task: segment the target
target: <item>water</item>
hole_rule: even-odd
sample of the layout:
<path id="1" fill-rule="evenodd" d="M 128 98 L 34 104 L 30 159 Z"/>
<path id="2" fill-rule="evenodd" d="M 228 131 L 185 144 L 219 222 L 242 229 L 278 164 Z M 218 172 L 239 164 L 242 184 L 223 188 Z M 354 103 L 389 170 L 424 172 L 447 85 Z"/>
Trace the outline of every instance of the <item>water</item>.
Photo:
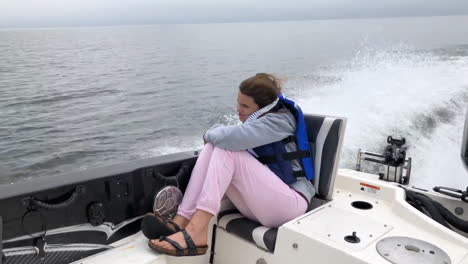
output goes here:
<path id="1" fill-rule="evenodd" d="M 387 135 L 405 136 L 410 147 L 408 152 L 413 159 L 413 184 L 427 188 L 436 185 L 464 188 L 468 183 L 468 177 L 459 159 L 461 136 L 468 94 L 468 16 L 446 17 L 303 21 L 295 22 L 176 25 L 164 25 L 133 27 L 33 29 L 0 30 L 0 183 L 12 183 L 46 175 L 65 177 L 67 172 L 202 147 L 202 133 L 214 123 L 236 124 L 235 107 L 237 88 L 240 81 L 258 72 L 271 72 L 287 78 L 285 93 L 299 102 L 305 111 L 348 117 L 348 122 L 341 167 L 353 168 L 357 148 L 381 152 Z"/>

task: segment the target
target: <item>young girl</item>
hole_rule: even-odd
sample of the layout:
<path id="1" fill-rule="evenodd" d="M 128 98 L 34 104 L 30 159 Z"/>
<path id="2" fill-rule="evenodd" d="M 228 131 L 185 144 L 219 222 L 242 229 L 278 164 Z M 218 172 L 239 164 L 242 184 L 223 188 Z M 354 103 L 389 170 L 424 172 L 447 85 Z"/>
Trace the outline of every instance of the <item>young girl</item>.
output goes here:
<path id="1" fill-rule="evenodd" d="M 267 150 L 293 152 L 298 150 L 294 140 L 285 140 L 296 134 L 296 118 L 280 100 L 281 87 L 278 79 L 270 74 L 260 73 L 245 80 L 240 84 L 237 100 L 237 111 L 242 124 L 231 126 L 215 125 L 204 134 L 205 145 L 192 172 L 190 180 L 176 216 L 169 222 L 165 222 L 159 217 L 147 215 L 143 221 L 143 226 L 153 225 L 150 232 L 143 230 L 146 236 L 150 238 L 149 246 L 158 252 L 173 255 L 203 255 L 207 249 L 207 235 L 209 220 L 220 211 L 221 200 L 225 194 L 244 216 L 267 227 L 277 227 L 305 213 L 309 203 L 315 192 L 311 183 L 300 173 L 302 169 L 298 159 L 282 160 L 281 166 L 264 165 L 258 153 Z"/>

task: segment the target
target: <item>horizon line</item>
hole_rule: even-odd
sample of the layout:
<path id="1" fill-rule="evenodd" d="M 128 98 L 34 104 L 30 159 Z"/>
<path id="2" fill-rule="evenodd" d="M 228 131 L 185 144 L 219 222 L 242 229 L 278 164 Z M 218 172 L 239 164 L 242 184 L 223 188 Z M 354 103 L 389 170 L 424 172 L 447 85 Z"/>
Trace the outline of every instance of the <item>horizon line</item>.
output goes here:
<path id="1" fill-rule="evenodd" d="M 408 15 L 400 14 L 402 15 L 374 16 L 353 16 L 331 17 L 311 18 L 283 19 L 279 18 L 277 19 L 255 20 L 231 21 L 215 21 L 193 22 L 160 22 L 138 23 L 108 24 L 80 25 L 76 24 L 49 26 L 32 26 L 28 25 L 24 26 L 16 25 L 18 26 L 8 26 L 0 25 L 0 30 L 43 29 L 79 28 L 102 28 L 125 27 L 138 27 L 164 25 L 192 25 L 215 24 L 240 24 L 261 23 L 284 22 L 300 22 L 309 21 L 332 20 L 354 20 L 377 19 L 406 18 L 418 18 L 441 17 L 447 17 L 468 16 L 465 12 L 458 14 L 444 14 L 438 15 L 430 14 Z"/>

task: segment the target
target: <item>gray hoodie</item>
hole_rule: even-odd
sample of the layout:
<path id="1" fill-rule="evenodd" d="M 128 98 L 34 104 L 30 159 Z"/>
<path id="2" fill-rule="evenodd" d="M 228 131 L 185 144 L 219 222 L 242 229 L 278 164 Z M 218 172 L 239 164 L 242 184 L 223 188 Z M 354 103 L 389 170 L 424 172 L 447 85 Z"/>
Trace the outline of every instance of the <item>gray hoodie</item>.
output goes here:
<path id="1" fill-rule="evenodd" d="M 204 140 L 211 143 L 215 146 L 226 150 L 239 151 L 246 150 L 255 155 L 252 149 L 256 147 L 279 141 L 287 137 L 295 134 L 296 126 L 296 120 L 290 111 L 283 108 L 276 112 L 268 113 L 256 119 L 250 120 L 244 123 L 237 125 L 226 126 L 219 124 L 213 126 L 204 134 Z M 312 184 L 301 176 L 295 183 L 289 185 L 290 187 L 304 195 L 309 202 L 314 195 L 315 190 Z M 297 149 L 295 142 L 289 142 L 285 147 L 288 152 L 296 151 Z M 295 159 L 292 163 L 293 170 L 296 171 L 303 169 Z"/>

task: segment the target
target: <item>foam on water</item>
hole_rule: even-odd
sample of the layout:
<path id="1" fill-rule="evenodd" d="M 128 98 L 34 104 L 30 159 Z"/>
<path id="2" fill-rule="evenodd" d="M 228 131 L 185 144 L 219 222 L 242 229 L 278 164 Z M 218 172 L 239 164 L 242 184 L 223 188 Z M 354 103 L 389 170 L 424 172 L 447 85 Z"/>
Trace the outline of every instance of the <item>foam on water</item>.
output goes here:
<path id="1" fill-rule="evenodd" d="M 413 158 L 412 180 L 410 184 L 424 188 L 431 188 L 437 185 L 464 188 L 468 185 L 468 174 L 465 170 L 460 159 L 461 138 L 468 99 L 468 57 L 464 54 L 452 55 L 443 51 L 417 51 L 407 46 L 401 45 L 382 50 L 364 48 L 350 61 L 340 64 L 316 69 L 301 77 L 289 79 L 286 85 L 287 95 L 299 103 L 305 112 L 347 117 L 347 125 L 342 157 L 340 167 L 354 169 L 358 148 L 381 153 L 386 145 L 386 136 L 405 137 L 408 147 L 408 156 Z M 143 156 L 151 156 L 189 150 L 202 147 L 201 139 L 197 138 L 185 139 L 188 143 L 153 148 L 150 153 L 146 152 Z M 225 116 L 223 124 L 232 125 L 239 122 L 235 115 Z"/>
<path id="2" fill-rule="evenodd" d="M 405 137 L 409 146 L 408 154 L 413 158 L 412 184 L 427 188 L 437 185 L 441 185 L 462 188 L 468 185 L 468 176 L 464 169 L 460 160 L 461 138 L 468 95 L 468 56 L 453 56 L 443 52 L 417 51 L 405 46 L 399 46 L 384 50 L 362 49 L 350 62 L 328 68 L 323 68 L 315 72 L 316 80 L 327 80 L 310 82 L 302 80 L 295 80 L 293 85 L 301 85 L 302 94 L 296 94 L 295 98 L 306 112 L 343 116 L 348 118 L 341 167 L 354 168 L 358 148 L 382 153 L 388 134 L 397 137 Z"/>

